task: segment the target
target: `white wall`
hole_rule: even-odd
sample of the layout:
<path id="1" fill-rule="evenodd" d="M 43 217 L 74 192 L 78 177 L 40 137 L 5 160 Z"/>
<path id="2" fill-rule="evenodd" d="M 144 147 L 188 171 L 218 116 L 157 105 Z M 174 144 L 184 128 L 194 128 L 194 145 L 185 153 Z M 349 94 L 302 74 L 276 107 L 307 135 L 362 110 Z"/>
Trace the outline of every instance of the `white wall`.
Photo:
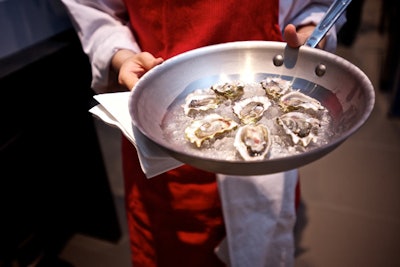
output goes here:
<path id="1" fill-rule="evenodd" d="M 71 24 L 63 4 L 58 0 L 0 0 L 0 59 L 38 42 L 46 39 L 71 27 Z"/>

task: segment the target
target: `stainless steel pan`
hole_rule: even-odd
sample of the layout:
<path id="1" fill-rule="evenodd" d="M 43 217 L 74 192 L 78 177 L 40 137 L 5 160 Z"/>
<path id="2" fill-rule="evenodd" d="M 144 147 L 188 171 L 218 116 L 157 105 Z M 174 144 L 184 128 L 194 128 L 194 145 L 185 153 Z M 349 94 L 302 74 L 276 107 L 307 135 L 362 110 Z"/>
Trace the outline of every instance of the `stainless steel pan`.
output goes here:
<path id="1" fill-rule="evenodd" d="M 273 173 L 292 169 L 305 165 L 322 157 L 336 148 L 359 129 L 366 121 L 372 112 L 375 98 L 374 89 L 368 77 L 356 66 L 344 59 L 329 52 L 307 46 L 303 46 L 298 49 L 289 48 L 285 43 L 279 42 L 255 41 L 246 41 L 221 44 L 201 48 L 184 53 L 170 59 L 146 73 L 136 85 L 130 96 L 130 113 L 132 121 L 145 136 L 158 145 L 173 157 L 183 162 L 202 169 L 218 173 L 242 175 L 255 175 Z M 172 104 L 177 98 L 181 98 L 200 86 L 209 86 L 215 83 L 216 77 L 225 76 L 236 77 L 242 74 L 257 76 L 267 74 L 290 77 L 293 82 L 294 87 L 315 98 L 328 108 L 333 119 L 335 134 L 328 143 L 306 152 L 291 156 L 252 162 L 233 160 L 215 159 L 197 155 L 184 151 L 185 144 L 179 145 L 173 144 L 166 139 L 161 125 Z"/>

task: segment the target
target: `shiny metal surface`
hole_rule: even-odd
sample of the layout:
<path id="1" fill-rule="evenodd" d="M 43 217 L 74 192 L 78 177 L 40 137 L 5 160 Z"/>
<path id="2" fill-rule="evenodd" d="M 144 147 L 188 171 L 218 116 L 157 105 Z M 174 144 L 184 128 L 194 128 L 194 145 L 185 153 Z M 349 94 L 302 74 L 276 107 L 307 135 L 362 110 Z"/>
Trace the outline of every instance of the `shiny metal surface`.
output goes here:
<path id="1" fill-rule="evenodd" d="M 255 41 L 245 41 L 222 44 L 201 48 L 184 53 L 168 60 L 146 73 L 136 85 L 130 96 L 129 107 L 132 121 L 143 134 L 162 148 L 173 157 L 183 162 L 202 169 L 218 173 L 241 175 L 255 175 L 273 173 L 293 169 L 307 164 L 322 157 L 337 147 L 361 127 L 365 123 L 373 109 L 375 98 L 374 89 L 368 77 L 357 67 L 344 59 L 325 51 L 305 46 L 295 49 L 287 47 L 285 43 L 279 42 Z M 328 108 L 333 119 L 336 134 L 327 144 L 306 152 L 296 155 L 254 162 L 219 160 L 198 156 L 183 152 L 184 148 L 169 143 L 164 137 L 161 124 L 172 102 L 185 91 L 189 93 L 196 88 L 189 88 L 194 81 L 203 86 L 209 86 L 214 83 L 216 77 L 234 75 L 240 75 L 241 80 L 254 80 L 260 73 L 293 77 L 294 87 L 317 99 Z M 275 64 L 277 56 L 283 59 L 283 64 Z M 322 65 L 324 70 L 320 72 Z"/>
<path id="2" fill-rule="evenodd" d="M 344 12 L 348 6 L 350 4 L 351 0 L 335 0 L 331 5 L 322 19 L 315 28 L 313 32 L 310 37 L 306 40 L 305 45 L 308 46 L 315 48 L 317 45 L 326 34 L 331 28 L 337 20 Z"/>

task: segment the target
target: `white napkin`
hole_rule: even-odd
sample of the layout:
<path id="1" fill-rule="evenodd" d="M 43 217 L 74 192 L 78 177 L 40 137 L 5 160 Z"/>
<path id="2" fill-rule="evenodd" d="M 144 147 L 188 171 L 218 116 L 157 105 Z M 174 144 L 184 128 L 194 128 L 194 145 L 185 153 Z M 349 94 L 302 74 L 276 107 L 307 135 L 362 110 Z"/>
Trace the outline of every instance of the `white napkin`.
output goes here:
<path id="1" fill-rule="evenodd" d="M 294 241 L 293 230 L 296 218 L 294 205 L 295 201 L 295 192 L 298 176 L 298 170 L 291 171 L 267 175 L 251 176 L 237 176 L 217 174 L 217 180 L 222 204 L 227 236 L 225 240 L 216 248 L 215 252 L 228 266 L 235 267 L 249 266 L 254 267 L 294 267 Z"/>
<path id="2" fill-rule="evenodd" d="M 216 249 L 216 253 L 228 266 L 237 267 L 249 266 L 254 267 L 270 267 L 283 266 L 290 267 L 294 265 L 294 252 L 293 229 L 295 221 L 294 196 L 298 173 L 296 169 L 288 172 L 267 175 L 251 176 L 239 176 L 216 174 L 226 228 L 227 236 Z M 92 108 L 90 112 L 109 124 L 119 128 L 126 137 L 134 144 L 137 149 L 142 168 L 147 177 L 150 178 L 181 165 L 182 163 L 170 157 L 158 146 L 141 134 L 131 122 L 128 105 L 130 92 L 94 95 L 94 97 L 100 104 Z"/>
<path id="3" fill-rule="evenodd" d="M 181 166 L 183 163 L 172 158 L 156 144 L 147 138 L 132 124 L 128 105 L 130 92 L 117 92 L 119 93 L 98 94 L 93 97 L 100 103 L 88 111 L 93 114 L 108 124 L 119 128 L 122 132 L 135 146 L 138 152 L 138 156 L 140 161 L 141 167 L 147 178 L 151 178 L 171 169 Z"/>

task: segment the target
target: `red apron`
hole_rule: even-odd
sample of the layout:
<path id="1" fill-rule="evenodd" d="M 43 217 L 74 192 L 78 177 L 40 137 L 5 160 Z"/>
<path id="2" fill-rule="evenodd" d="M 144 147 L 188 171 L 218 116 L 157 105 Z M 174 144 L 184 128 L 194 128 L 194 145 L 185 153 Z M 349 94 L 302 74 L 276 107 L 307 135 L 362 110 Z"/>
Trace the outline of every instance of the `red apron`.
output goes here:
<path id="1" fill-rule="evenodd" d="M 128 140 L 123 138 L 122 148 L 128 222 L 131 241 L 133 267 L 169 266 L 174 267 L 184 266 L 201 267 L 225 266 L 212 252 L 225 235 L 222 213 L 215 175 L 186 165 L 147 180 L 141 170 L 136 152 Z M 256 0 L 246 1 L 224 0 L 213 1 L 209 0 L 145 0 L 141 1 L 125 0 L 134 32 L 142 50 L 167 59 L 180 53 L 203 46 L 231 41 L 250 40 L 267 40 L 282 41 L 281 32 L 278 22 L 279 0 L 262 1 Z"/>

